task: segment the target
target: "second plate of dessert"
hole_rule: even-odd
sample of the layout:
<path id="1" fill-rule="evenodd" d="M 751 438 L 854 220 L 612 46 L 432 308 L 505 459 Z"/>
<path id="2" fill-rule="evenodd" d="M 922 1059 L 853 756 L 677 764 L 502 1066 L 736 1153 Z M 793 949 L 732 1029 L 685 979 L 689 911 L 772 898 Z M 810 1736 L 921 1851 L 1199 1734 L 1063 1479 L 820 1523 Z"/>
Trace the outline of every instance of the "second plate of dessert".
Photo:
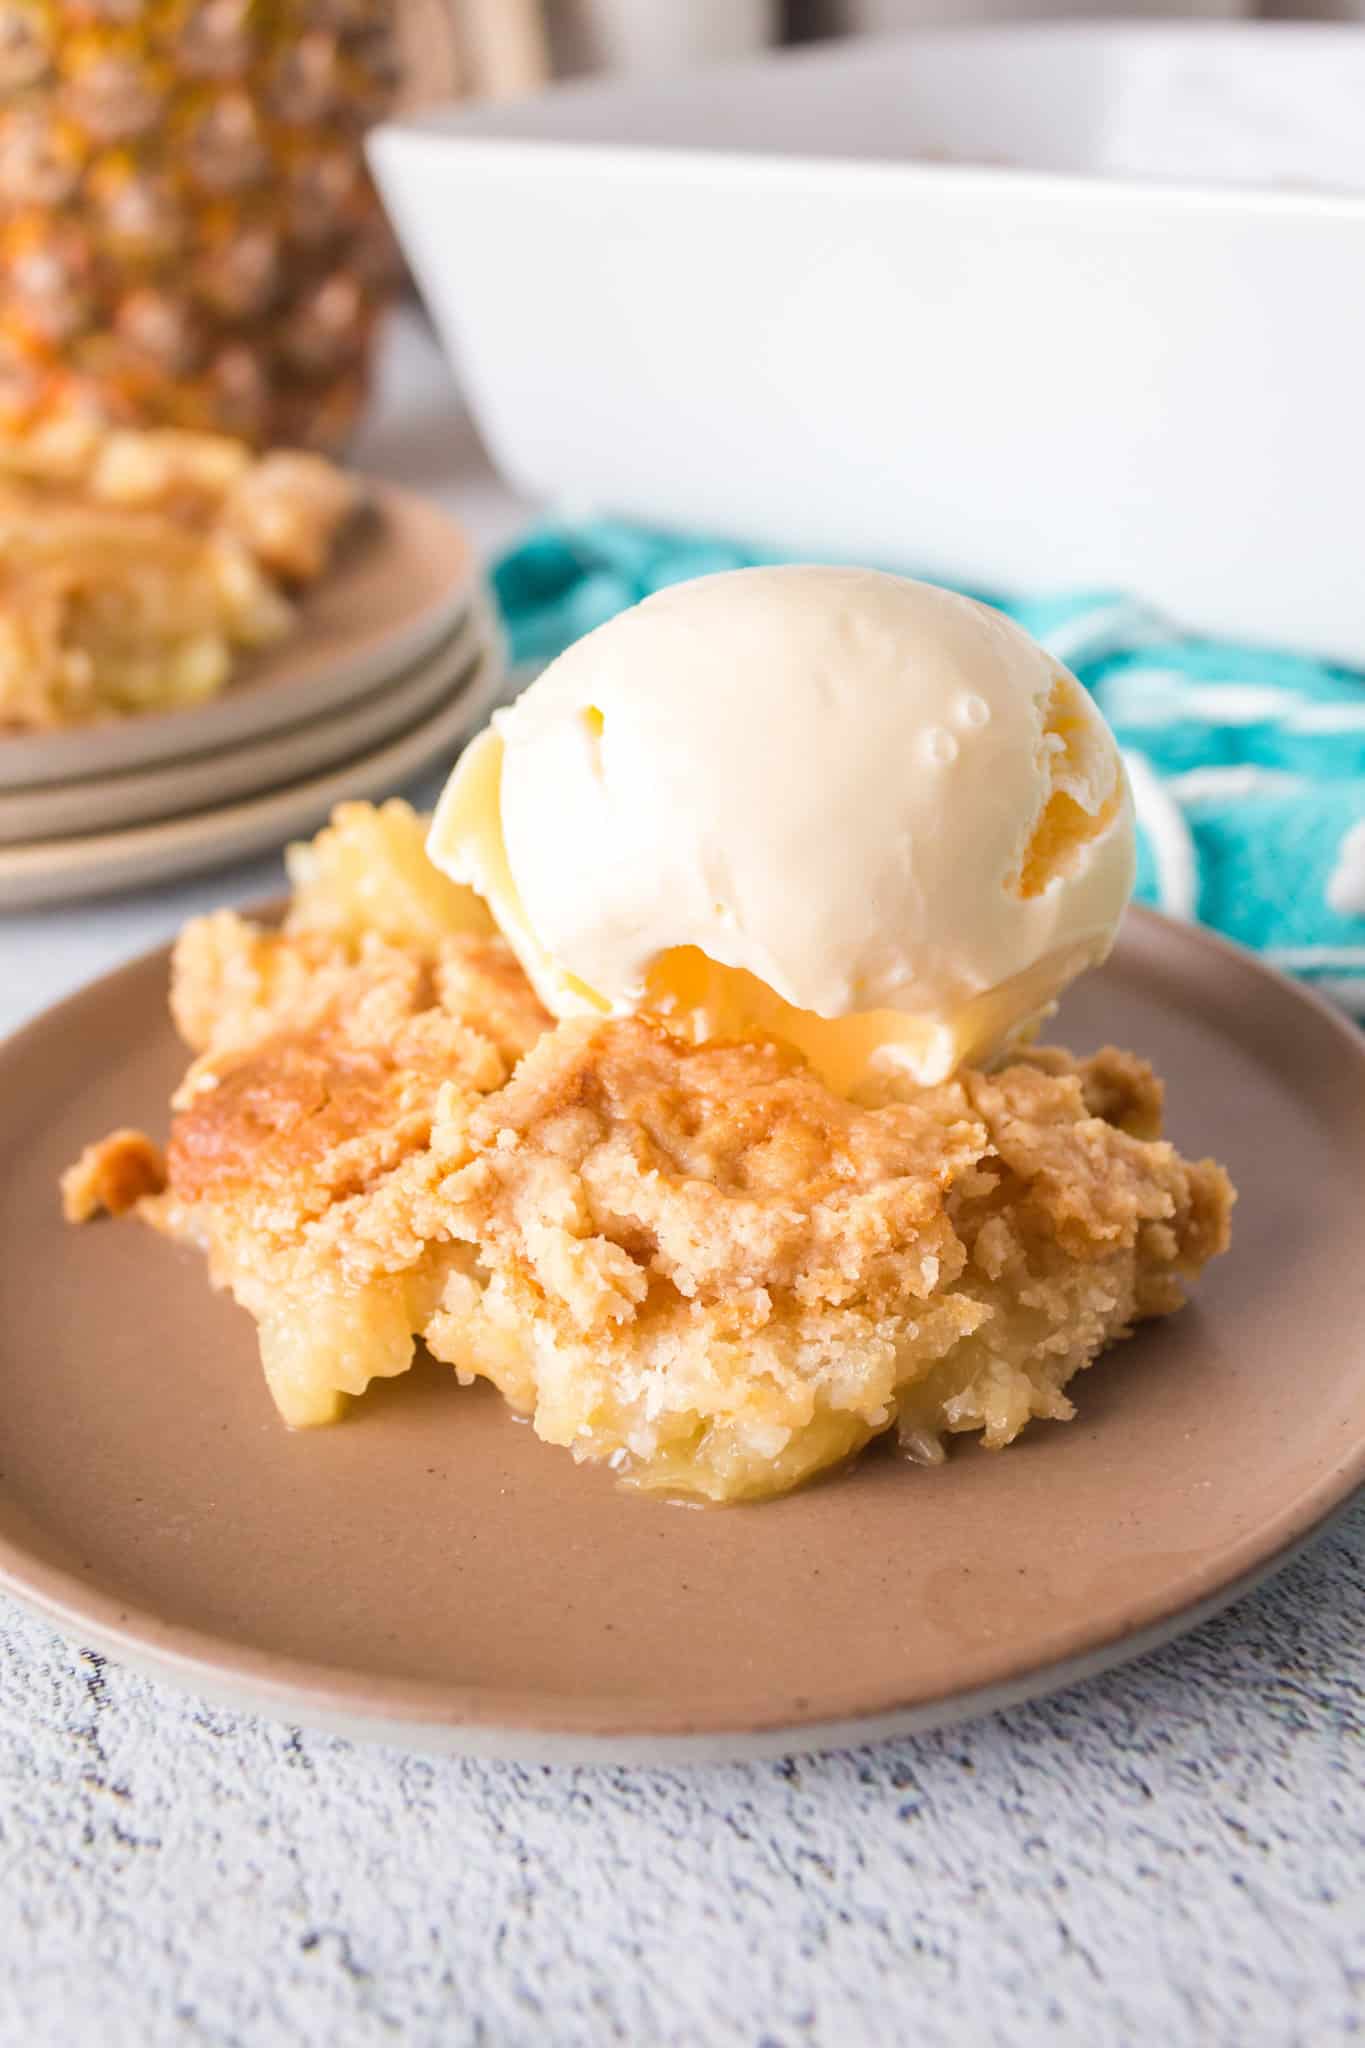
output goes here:
<path id="1" fill-rule="evenodd" d="M 276 644 L 242 659 L 240 670 L 220 693 L 188 708 L 134 714 L 51 731 L 0 733 L 0 791 L 18 791 L 140 769 L 245 743 L 347 707 L 431 654 L 466 618 L 478 594 L 478 579 L 470 545 L 461 528 L 434 502 L 389 485 L 368 483 L 355 526 L 339 539 L 331 568 L 299 597 L 294 628 Z"/>

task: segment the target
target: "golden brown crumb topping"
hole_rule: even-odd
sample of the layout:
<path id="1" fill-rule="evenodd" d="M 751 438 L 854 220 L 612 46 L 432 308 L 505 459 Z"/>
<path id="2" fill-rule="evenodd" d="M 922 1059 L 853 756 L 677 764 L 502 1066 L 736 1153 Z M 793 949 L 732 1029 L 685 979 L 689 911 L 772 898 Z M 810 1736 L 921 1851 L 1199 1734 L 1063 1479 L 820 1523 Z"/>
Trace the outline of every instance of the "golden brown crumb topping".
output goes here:
<path id="1" fill-rule="evenodd" d="M 176 953 L 173 1003 L 189 1039 L 205 1048 L 179 1090 L 168 1160 L 171 1191 L 184 1202 L 209 1201 L 296 1198 L 299 1216 L 316 1213 L 320 1202 L 357 1194 L 429 1140 L 437 1100 L 443 1090 L 472 1098 L 503 1086 L 518 1055 L 540 1035 L 548 1021 L 501 939 L 457 935 L 428 959 L 373 941 L 354 959 L 313 935 L 277 935 L 223 912 L 189 928 Z"/>
<path id="2" fill-rule="evenodd" d="M 959 1271 L 963 1259 L 944 1212 L 944 1192 L 986 1141 L 960 1090 L 939 1090 L 916 1101 L 865 1111 L 833 1095 L 804 1065 L 770 1045 L 684 1046 L 653 1025 L 628 1021 L 559 1027 L 528 1056 L 507 1088 L 476 1110 L 468 1131 L 477 1159 L 452 1191 L 470 1236 L 536 1263 L 550 1218 L 574 1219 L 554 1226 L 616 1247 L 686 1297 L 718 1298 L 757 1289 L 789 1291 L 802 1301 L 882 1300 L 903 1291 L 922 1298 Z"/>
<path id="3" fill-rule="evenodd" d="M 403 1372 L 419 1337 L 464 1378 L 487 1376 L 548 1440 L 614 1463 L 640 1484 L 730 1501 L 781 1492 L 892 1426 L 915 1458 L 936 1460 L 944 1434 L 971 1429 L 999 1448 L 1035 1417 L 1068 1417 L 1067 1382 L 1138 1320 L 1179 1307 L 1185 1281 L 1227 1244 L 1232 1191 L 1221 1167 L 1184 1160 L 1161 1136 L 1161 1085 L 1139 1059 L 1109 1047 L 1084 1060 L 1050 1047 L 872 1107 L 838 1097 L 796 1056 L 761 1042 L 689 1045 L 640 1020 L 552 1024 L 479 906 L 427 868 L 411 811 L 344 806 L 332 828 L 291 861 L 297 894 L 281 933 L 225 912 L 189 925 L 176 950 L 172 1008 L 197 1057 L 177 1094 L 164 1193 L 156 1148 L 127 1131 L 88 1152 L 65 1182 L 69 1215 L 142 1201 L 146 1219 L 209 1250 L 211 1274 L 257 1317 L 266 1376 L 291 1423 L 327 1422 L 376 1375 Z"/>

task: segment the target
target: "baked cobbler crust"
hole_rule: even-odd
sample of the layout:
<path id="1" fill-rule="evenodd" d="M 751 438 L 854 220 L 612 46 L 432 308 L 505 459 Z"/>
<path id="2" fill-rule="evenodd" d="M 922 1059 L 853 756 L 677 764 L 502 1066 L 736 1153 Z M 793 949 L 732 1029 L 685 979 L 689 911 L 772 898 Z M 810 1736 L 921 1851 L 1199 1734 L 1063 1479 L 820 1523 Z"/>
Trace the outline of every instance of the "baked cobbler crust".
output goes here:
<path id="1" fill-rule="evenodd" d="M 945 1435 L 971 1430 L 1001 1448 L 1033 1418 L 1066 1419 L 1072 1376 L 1139 1320 L 1178 1308 L 1186 1281 L 1227 1244 L 1231 1188 L 1219 1166 L 1185 1161 L 1160 1137 L 1161 1087 L 1144 1063 L 1111 1048 L 1082 1061 L 1053 1048 L 874 1104 L 837 1097 L 795 1056 L 763 1043 L 690 1046 L 638 1019 L 552 1025 L 474 900 L 421 865 L 419 824 L 403 806 L 349 807 L 295 864 L 299 890 L 281 933 L 225 913 L 189 925 L 175 952 L 173 1012 L 196 1057 L 178 1093 L 162 1185 L 137 1203 L 147 1222 L 207 1249 L 212 1276 L 256 1316 L 270 1388 L 289 1422 L 328 1421 L 375 1376 L 404 1371 L 419 1338 L 464 1379 L 488 1377 L 544 1437 L 651 1487 L 727 1501 L 778 1493 L 892 1428 L 919 1460 L 937 1460 Z M 67 1177 L 73 1215 L 127 1186 L 130 1134 L 118 1133 Z M 369 911 L 357 911 L 347 877 L 368 876 Z"/>

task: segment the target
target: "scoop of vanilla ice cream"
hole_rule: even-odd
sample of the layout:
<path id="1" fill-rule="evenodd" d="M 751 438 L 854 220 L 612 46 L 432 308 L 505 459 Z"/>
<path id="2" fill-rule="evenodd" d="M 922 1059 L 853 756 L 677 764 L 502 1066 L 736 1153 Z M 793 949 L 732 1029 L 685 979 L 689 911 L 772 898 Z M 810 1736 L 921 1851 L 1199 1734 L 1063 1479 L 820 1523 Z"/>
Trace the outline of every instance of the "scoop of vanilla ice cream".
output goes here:
<path id="1" fill-rule="evenodd" d="M 693 1036 L 761 1033 L 795 1043 L 835 1086 L 852 1092 L 889 1067 L 931 1084 L 963 1062 L 986 1059 L 1036 1022 L 1070 978 L 1108 952 L 1135 876 L 1131 805 L 1115 742 L 1091 698 L 1062 666 L 999 612 L 933 585 L 856 568 L 792 566 L 726 572 L 662 591 L 577 642 L 472 744 L 457 765 L 434 817 L 428 851 L 438 867 L 482 893 L 544 1002 L 555 1014 L 657 1012 Z"/>

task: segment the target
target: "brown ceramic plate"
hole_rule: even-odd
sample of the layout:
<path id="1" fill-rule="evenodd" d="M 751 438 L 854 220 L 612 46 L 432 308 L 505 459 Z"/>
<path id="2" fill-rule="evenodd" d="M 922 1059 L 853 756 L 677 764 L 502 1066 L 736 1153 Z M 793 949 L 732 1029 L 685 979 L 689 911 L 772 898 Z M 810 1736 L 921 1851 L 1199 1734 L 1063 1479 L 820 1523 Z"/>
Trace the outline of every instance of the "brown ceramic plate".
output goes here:
<path id="1" fill-rule="evenodd" d="M 1081 1049 L 1112 1038 L 1150 1053 L 1169 1079 L 1172 1133 L 1184 1147 L 1226 1159 L 1242 1189 L 1233 1253 L 1210 1271 L 1193 1307 L 1109 1355 L 1081 1383 L 1075 1424 L 1037 1427 L 1003 1457 L 962 1444 L 939 1470 L 914 1469 L 875 1449 L 847 1474 L 771 1505 L 692 1511 L 629 1493 L 513 1422 L 496 1396 L 431 1365 L 374 1389 L 339 1428 L 290 1436 L 275 1421 L 245 1314 L 210 1293 L 200 1259 L 126 1222 L 68 1232 L 57 1217 L 56 1175 L 90 1136 L 123 1121 L 159 1128 L 183 1058 L 164 1016 L 165 954 L 138 961 L 53 1010 L 0 1050 L 0 1371 L 0 1582 L 74 1636 L 187 1685 L 287 1716 L 406 1743 L 542 1757 L 683 1758 L 798 1749 L 929 1725 L 1039 1691 L 1155 1644 L 1245 1589 L 1318 1527 L 1365 1477 L 1365 1270 L 1358 1227 L 1365 1176 L 1365 1039 L 1328 1010 L 1216 938 L 1136 913 L 1112 961 L 1069 998 L 1060 1028 Z"/>
<path id="2" fill-rule="evenodd" d="M 59 732 L 0 736 L 0 789 L 10 790 L 77 781 L 203 754 L 290 727 L 353 702 L 418 661 L 452 632 L 473 601 L 478 585 L 471 546 L 464 532 L 436 503 L 393 486 L 369 484 L 369 510 L 343 542 L 330 571 L 300 597 L 297 627 L 285 640 L 247 660 L 222 694 L 197 707 L 121 719 Z"/>

